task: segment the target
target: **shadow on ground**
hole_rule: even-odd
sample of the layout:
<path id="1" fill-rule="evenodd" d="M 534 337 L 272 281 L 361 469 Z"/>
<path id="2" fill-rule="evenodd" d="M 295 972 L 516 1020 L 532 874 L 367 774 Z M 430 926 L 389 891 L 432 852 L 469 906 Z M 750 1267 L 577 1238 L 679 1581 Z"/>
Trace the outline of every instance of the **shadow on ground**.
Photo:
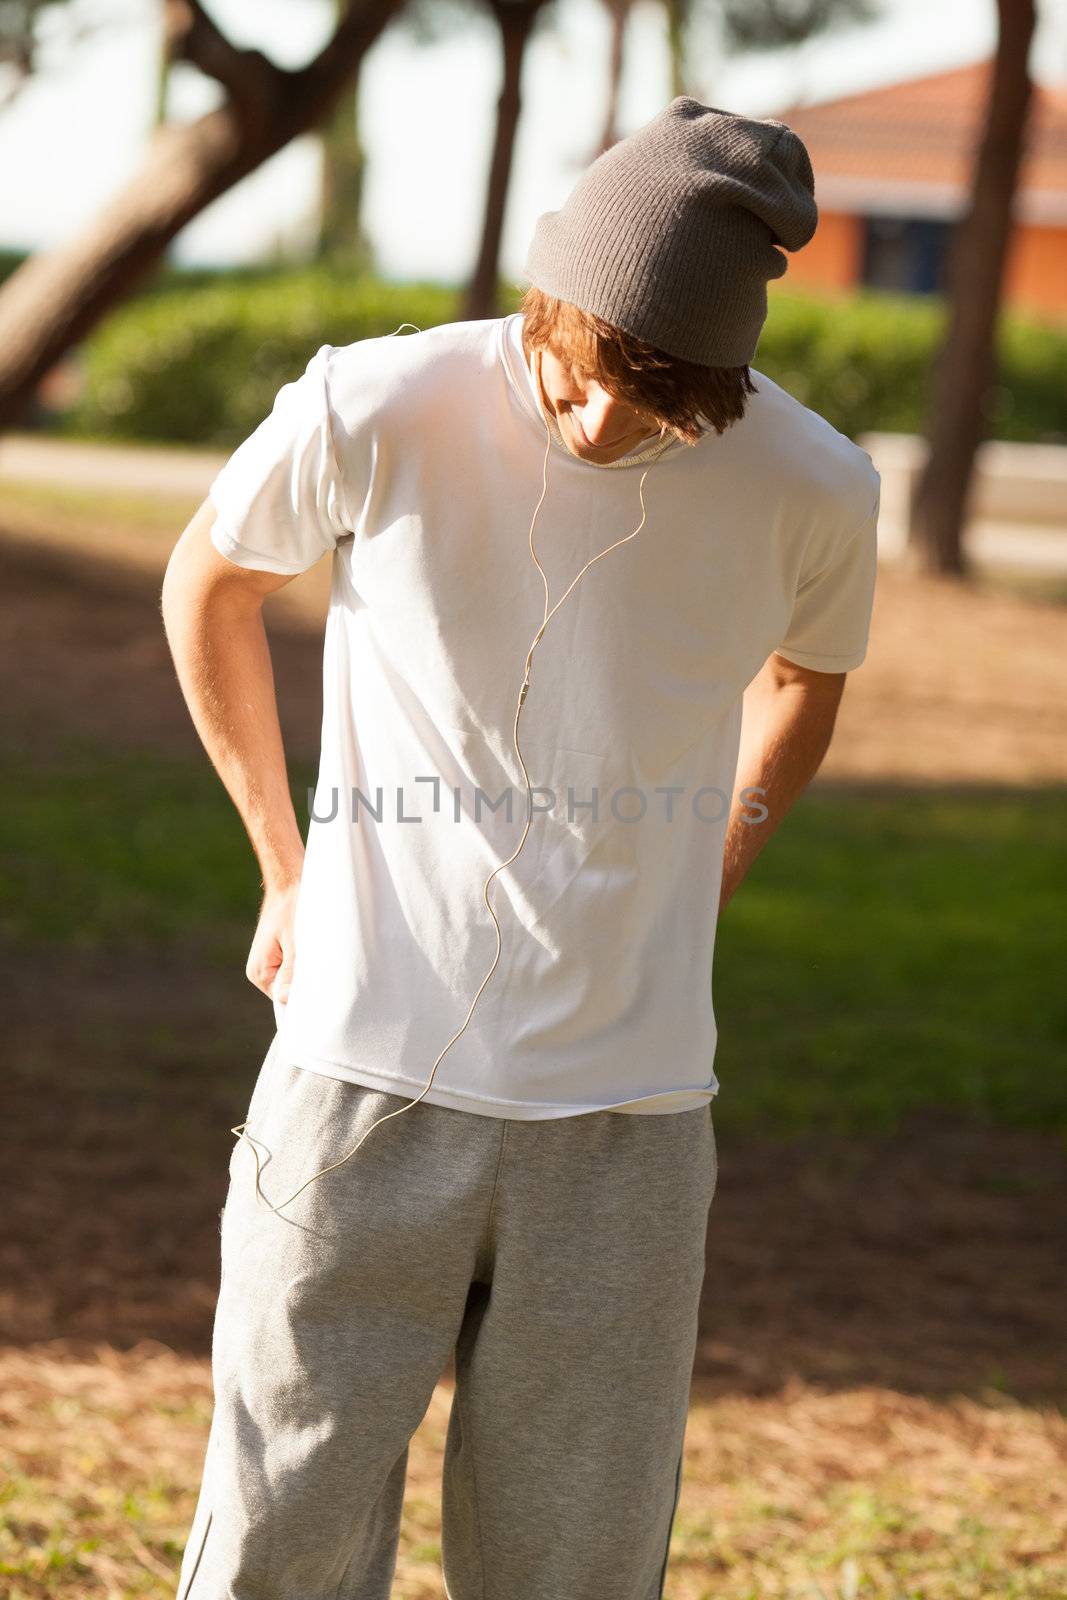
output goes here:
<path id="1" fill-rule="evenodd" d="M 1060 1140 L 1037 1133 L 969 1127 L 958 1119 L 916 1114 L 895 1134 L 863 1138 L 819 1134 L 775 1142 L 730 1133 L 726 1086 L 717 1118 L 720 1176 L 710 1216 L 702 1330 L 695 1373 L 707 1392 L 770 1393 L 792 1374 L 833 1387 L 872 1383 L 928 1395 L 996 1389 L 1027 1401 L 1063 1401 L 1063 1218 L 1067 1211 L 1067 1160 Z M 6 1032 L 9 1049 L 4 1173 L 6 1230 L 0 1339 L 21 1344 L 53 1339 L 126 1346 L 155 1339 L 181 1352 L 207 1354 L 217 1282 L 218 1215 L 224 1199 L 231 1126 L 242 1120 L 256 1070 L 273 1034 L 268 1004 L 252 990 L 199 970 L 84 959 L 48 971 L 8 958 Z"/>
<path id="2" fill-rule="evenodd" d="M 731 1132 L 727 1081 L 716 1110 L 721 1176 L 711 1215 L 697 1382 L 707 1393 L 770 1393 L 792 1375 L 833 1387 L 877 1384 L 923 1394 L 1004 1392 L 1021 1400 L 1063 1402 L 1064 1216 L 1067 1212 L 1067 1154 L 1057 1136 L 968 1125 L 957 1117 L 915 1113 L 895 1134 L 863 1139 L 816 1133 L 781 1143 Z M 207 1354 L 217 1285 L 218 1215 L 224 1198 L 231 1125 L 242 1120 L 256 1071 L 273 1034 L 270 1006 L 238 973 L 222 973 L 192 957 L 8 950 L 1 953 L 5 968 L 6 1115 L 2 1174 L 5 1232 L 0 1341 L 25 1345 L 60 1339 L 70 1347 L 159 1341 L 182 1353 Z M 67 729 L 172 753 L 200 751 L 177 692 L 159 621 L 156 579 L 19 545 L 0 545 L 0 576 L 9 602 L 0 629 L 0 668 L 21 687 L 1 713 L 8 751 L 30 762 Z M 277 629 L 271 639 L 287 747 L 306 759 L 317 743 L 320 643 L 306 632 Z"/>

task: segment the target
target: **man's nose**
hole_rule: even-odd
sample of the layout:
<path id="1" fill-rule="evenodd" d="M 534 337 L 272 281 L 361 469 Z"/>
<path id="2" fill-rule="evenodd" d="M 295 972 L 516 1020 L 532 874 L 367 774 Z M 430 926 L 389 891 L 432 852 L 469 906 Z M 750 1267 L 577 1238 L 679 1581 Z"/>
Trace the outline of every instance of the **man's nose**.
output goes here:
<path id="1" fill-rule="evenodd" d="M 591 388 L 587 391 L 584 403 L 580 409 L 580 420 L 586 436 L 595 444 L 608 444 L 622 437 L 633 425 L 628 407 L 604 390 Z"/>

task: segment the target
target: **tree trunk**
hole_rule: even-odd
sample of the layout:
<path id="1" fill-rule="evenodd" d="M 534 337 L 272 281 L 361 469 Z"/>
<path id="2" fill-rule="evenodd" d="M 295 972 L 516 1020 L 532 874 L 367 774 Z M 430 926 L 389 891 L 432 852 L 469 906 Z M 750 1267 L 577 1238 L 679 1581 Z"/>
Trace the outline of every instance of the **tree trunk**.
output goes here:
<path id="1" fill-rule="evenodd" d="M 927 434 L 929 453 L 912 498 L 909 540 L 911 564 L 927 572 L 959 576 L 965 571 L 962 540 L 973 476 L 974 456 L 989 427 L 995 364 L 997 320 L 1004 266 L 1012 227 L 1012 210 L 1023 150 L 1032 87 L 1027 64 L 1036 19 L 1033 0 L 998 0 L 999 35 L 981 143 L 975 165 L 970 210 L 954 231 L 948 284 L 949 320 L 945 339 L 934 366 Z"/>
<path id="2" fill-rule="evenodd" d="M 362 206 L 366 159 L 358 129 L 358 83 L 346 88 L 322 131 L 322 178 L 318 259 L 335 263 L 356 274 L 369 270 L 371 263 L 371 248 L 362 223 Z"/>
<path id="3" fill-rule="evenodd" d="M 519 4 L 498 0 L 492 8 L 501 33 L 503 61 L 503 81 L 498 103 L 496 129 L 489 174 L 480 248 L 476 265 L 465 295 L 461 315 L 464 320 L 479 320 L 496 315 L 500 249 L 516 135 L 521 109 L 521 78 L 525 52 L 536 16 L 544 0 L 520 0 Z"/>
<path id="4" fill-rule="evenodd" d="M 153 268 L 185 224 L 294 137 L 311 129 L 326 115 L 372 43 L 399 7 L 400 0 L 356 0 L 323 50 L 306 68 L 292 72 L 280 70 L 253 52 L 237 51 L 219 35 L 197 5 L 185 0 L 183 10 L 208 37 L 197 35 L 196 53 L 186 56 L 224 82 L 230 94 L 225 104 L 195 122 L 159 128 L 150 141 L 141 169 L 79 237 L 59 248 L 31 257 L 0 288 L 0 429 L 11 426 L 24 413 L 42 376 Z"/>
<path id="5" fill-rule="evenodd" d="M 686 94 L 685 79 L 685 50 L 686 16 L 684 0 L 665 0 L 666 6 L 670 93 L 671 100 Z"/>
<path id="6" fill-rule="evenodd" d="M 626 30 L 630 17 L 633 0 L 606 0 L 610 18 L 611 32 L 609 55 L 608 90 L 604 121 L 597 154 L 604 153 L 619 140 L 618 118 L 622 76 L 624 67 Z"/>
<path id="7" fill-rule="evenodd" d="M 362 226 L 362 205 L 366 160 L 359 129 L 358 90 L 358 70 L 336 102 L 323 127 L 321 137 L 322 171 L 319 218 L 318 259 L 342 265 L 357 274 L 371 268 L 371 249 Z M 333 0 L 336 21 L 343 18 L 347 0 Z"/>

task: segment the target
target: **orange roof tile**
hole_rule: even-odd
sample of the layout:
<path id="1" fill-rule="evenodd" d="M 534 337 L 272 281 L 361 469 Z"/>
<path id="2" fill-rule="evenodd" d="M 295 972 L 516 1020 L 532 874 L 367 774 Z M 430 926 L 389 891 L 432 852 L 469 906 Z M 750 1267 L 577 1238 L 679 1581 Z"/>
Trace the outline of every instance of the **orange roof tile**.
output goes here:
<path id="1" fill-rule="evenodd" d="M 817 202 L 827 210 L 878 210 L 956 216 L 965 200 L 978 143 L 992 62 L 986 59 L 968 66 L 817 104 L 790 107 L 774 114 L 797 131 L 809 150 L 815 174 Z M 1021 220 L 1067 222 L 1067 89 L 1035 84 L 1017 206 Z"/>

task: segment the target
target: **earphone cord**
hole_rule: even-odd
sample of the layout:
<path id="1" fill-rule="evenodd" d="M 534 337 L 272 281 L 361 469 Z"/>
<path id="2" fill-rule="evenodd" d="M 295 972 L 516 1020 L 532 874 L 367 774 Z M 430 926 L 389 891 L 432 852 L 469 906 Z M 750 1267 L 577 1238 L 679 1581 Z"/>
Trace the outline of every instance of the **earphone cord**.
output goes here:
<path id="1" fill-rule="evenodd" d="M 262 1165 L 256 1140 L 247 1131 L 247 1122 L 229 1130 L 250 1145 L 255 1159 L 255 1191 L 257 1196 L 277 1215 L 317 1180 L 347 1163 L 357 1152 L 375 1128 L 409 1110 L 422 1100 L 431 1087 L 438 1067 L 447 1052 L 465 1031 L 476 1005 L 498 964 L 502 950 L 501 929 L 488 894 L 489 886 L 497 875 L 514 861 L 524 846 L 532 821 L 532 788 L 518 739 L 519 718 L 529 689 L 532 658 L 550 620 L 591 565 L 641 532 L 647 519 L 643 490 L 646 477 L 654 461 L 645 467 L 638 484 L 641 517 L 637 527 L 587 561 L 554 605 L 549 609 L 550 586 L 534 546 L 534 528 L 547 492 L 548 466 L 553 434 L 542 401 L 540 355 L 537 351 L 538 405 L 547 434 L 542 476 L 542 490 L 531 520 L 528 539 L 531 556 L 541 575 L 544 588 L 544 616 L 526 654 L 523 680 L 516 706 L 513 727 L 513 743 L 527 789 L 526 821 L 518 843 L 511 856 L 499 864 L 487 878 L 483 886 L 483 900 L 493 921 L 497 937 L 497 948 L 491 965 L 473 998 L 463 1023 L 439 1054 L 419 1095 L 406 1104 L 374 1121 L 346 1154 L 307 1179 L 286 1199 L 274 1205 L 261 1188 Z M 662 439 L 666 433 L 665 424 L 660 431 Z M 415 325 L 404 323 L 401 328 Z"/>

